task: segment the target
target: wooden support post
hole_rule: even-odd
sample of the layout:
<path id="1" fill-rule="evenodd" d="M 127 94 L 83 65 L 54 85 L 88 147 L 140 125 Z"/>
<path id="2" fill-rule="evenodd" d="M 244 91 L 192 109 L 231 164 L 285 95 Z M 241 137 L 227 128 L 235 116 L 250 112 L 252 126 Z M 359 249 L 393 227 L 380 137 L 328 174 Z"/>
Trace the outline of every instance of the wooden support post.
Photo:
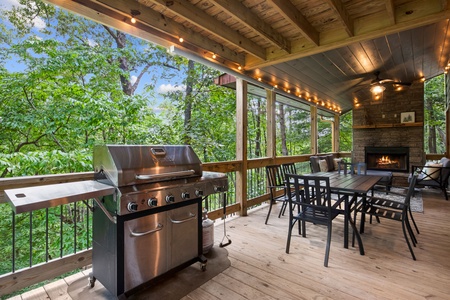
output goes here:
<path id="1" fill-rule="evenodd" d="M 241 168 L 236 173 L 236 201 L 241 204 L 240 216 L 247 216 L 247 122 L 248 124 L 247 115 L 247 82 L 240 78 L 236 78 L 236 159 L 241 162 Z"/>
<path id="2" fill-rule="evenodd" d="M 267 151 L 266 155 L 270 158 L 275 159 L 276 155 L 276 93 L 272 90 L 266 89 L 267 99 L 267 114 L 266 119 L 267 117 Z"/>
<path id="3" fill-rule="evenodd" d="M 317 154 L 318 148 L 318 123 L 317 125 L 318 120 L 317 107 L 312 105 L 310 106 L 311 124 L 311 143 L 310 147 L 311 151 L 311 154 Z"/>

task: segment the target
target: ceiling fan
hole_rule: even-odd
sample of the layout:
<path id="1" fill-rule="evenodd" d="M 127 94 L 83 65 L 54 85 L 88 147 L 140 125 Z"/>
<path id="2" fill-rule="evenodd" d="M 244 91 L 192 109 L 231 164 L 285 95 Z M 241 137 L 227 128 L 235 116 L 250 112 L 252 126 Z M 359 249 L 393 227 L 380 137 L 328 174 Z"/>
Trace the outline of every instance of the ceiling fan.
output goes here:
<path id="1" fill-rule="evenodd" d="M 378 94 L 384 91 L 385 90 L 385 86 L 384 85 L 389 83 L 398 88 L 400 87 L 400 91 L 402 86 L 410 86 L 411 84 L 412 83 L 401 82 L 386 78 L 387 79 L 383 79 L 379 77 L 381 71 L 377 71 L 373 74 L 377 77 L 376 78 L 372 80 L 370 85 L 371 85 L 370 91 L 374 94 Z"/>

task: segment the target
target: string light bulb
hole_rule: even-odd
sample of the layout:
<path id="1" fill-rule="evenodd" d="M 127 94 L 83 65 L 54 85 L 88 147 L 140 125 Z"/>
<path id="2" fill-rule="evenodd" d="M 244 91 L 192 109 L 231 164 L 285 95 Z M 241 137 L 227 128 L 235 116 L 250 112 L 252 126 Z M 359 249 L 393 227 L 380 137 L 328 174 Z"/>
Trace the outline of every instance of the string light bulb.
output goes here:
<path id="1" fill-rule="evenodd" d="M 131 10 L 131 20 L 130 18 L 131 23 L 135 24 L 136 23 L 136 19 L 135 17 L 141 14 L 139 10 Z"/>
<path id="2" fill-rule="evenodd" d="M 213 59 L 217 59 L 215 58 L 217 57 L 215 53 L 213 53 L 212 56 Z"/>
<path id="3" fill-rule="evenodd" d="M 179 39 L 180 44 L 181 42 L 182 44 L 184 40 L 181 36 Z"/>

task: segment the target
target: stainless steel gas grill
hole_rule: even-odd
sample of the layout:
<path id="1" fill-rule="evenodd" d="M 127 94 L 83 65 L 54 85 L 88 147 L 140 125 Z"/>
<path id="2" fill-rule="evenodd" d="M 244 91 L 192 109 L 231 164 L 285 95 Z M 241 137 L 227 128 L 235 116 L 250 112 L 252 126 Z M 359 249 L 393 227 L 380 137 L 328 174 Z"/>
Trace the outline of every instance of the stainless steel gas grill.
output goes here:
<path id="1" fill-rule="evenodd" d="M 10 190 L 5 192 L 16 212 L 20 212 L 82 200 L 89 196 L 96 200 L 93 209 L 93 270 L 90 283 L 94 285 L 97 279 L 115 296 L 131 294 L 158 278 L 188 266 L 195 262 L 201 262 L 204 270 L 207 261 L 202 255 L 202 222 L 201 217 L 202 199 L 210 194 L 224 192 L 229 188 L 226 174 L 202 171 L 202 163 L 190 146 L 103 145 L 94 147 L 94 159 L 95 181 L 81 182 L 40 187 Z M 52 191 L 51 195 L 46 194 L 46 190 Z M 79 196 L 73 191 L 80 190 Z"/>
<path id="2" fill-rule="evenodd" d="M 107 212 L 98 209 L 94 209 L 93 256 L 93 280 L 98 279 L 111 293 L 118 295 L 137 288 L 155 278 L 172 270 L 180 269 L 198 261 L 205 263 L 206 259 L 202 255 L 201 198 L 228 189 L 227 176 L 221 173 L 203 172 L 200 160 L 190 146 L 129 146 L 107 145 L 94 148 L 94 167 L 98 182 L 109 184 L 117 187 L 117 193 L 103 198 L 101 203 Z M 110 222 L 115 216 L 116 222 Z"/>

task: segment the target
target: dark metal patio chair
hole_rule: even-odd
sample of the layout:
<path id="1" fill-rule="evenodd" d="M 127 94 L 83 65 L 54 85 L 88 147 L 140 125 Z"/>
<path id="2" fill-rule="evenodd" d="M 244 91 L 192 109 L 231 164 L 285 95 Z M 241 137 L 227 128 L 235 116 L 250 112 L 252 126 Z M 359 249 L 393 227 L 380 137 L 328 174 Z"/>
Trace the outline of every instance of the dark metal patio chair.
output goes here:
<path id="1" fill-rule="evenodd" d="M 270 165 L 266 167 L 266 173 L 270 198 L 269 210 L 266 219 L 265 224 L 267 224 L 272 208 L 273 204 L 277 202 L 281 202 L 282 204 L 278 217 L 280 217 L 285 212 L 287 204 L 288 198 L 287 194 L 288 194 L 286 185 L 284 179 L 284 173 L 280 165 Z"/>
<path id="2" fill-rule="evenodd" d="M 289 253 L 293 227 L 298 221 L 298 233 L 306 238 L 306 222 L 310 222 L 317 225 L 324 225 L 328 228 L 324 262 L 324 266 L 328 267 L 332 228 L 332 221 L 340 214 L 344 212 L 337 208 L 337 203 L 332 204 L 331 197 L 331 191 L 328 177 L 307 176 L 291 174 L 285 174 L 288 189 L 292 189 L 294 192 L 288 194 L 289 227 L 286 248 L 286 253 Z"/>
<path id="3" fill-rule="evenodd" d="M 409 221 L 411 217 L 418 233 L 418 229 L 412 216 L 410 208 L 410 199 L 414 192 L 414 189 L 416 184 L 417 176 L 413 176 L 410 181 L 410 184 L 404 202 L 400 202 L 379 197 L 366 197 L 357 209 L 361 214 L 360 233 L 364 233 L 365 215 L 369 215 L 401 222 L 404 236 L 413 259 L 416 260 L 416 258 L 411 243 L 415 247 L 417 243 L 417 241 Z M 411 239 L 410 243 L 408 235 Z"/>

